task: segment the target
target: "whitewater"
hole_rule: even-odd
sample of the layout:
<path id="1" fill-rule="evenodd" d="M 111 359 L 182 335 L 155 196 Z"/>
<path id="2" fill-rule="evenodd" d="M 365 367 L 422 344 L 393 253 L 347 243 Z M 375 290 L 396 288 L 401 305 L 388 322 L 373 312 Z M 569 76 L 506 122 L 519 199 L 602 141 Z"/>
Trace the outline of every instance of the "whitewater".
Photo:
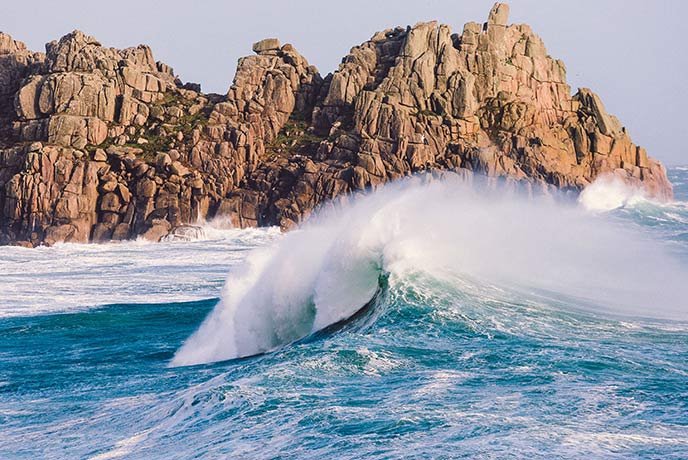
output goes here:
<path id="1" fill-rule="evenodd" d="M 533 195 L 510 184 L 446 174 L 414 177 L 324 207 L 300 229 L 283 234 L 276 229 L 232 230 L 220 222 L 202 224 L 193 237 L 154 244 L 139 241 L 100 245 L 58 245 L 47 249 L 0 247 L 0 458 L 549 458 L 688 458 L 688 167 L 669 170 L 677 201 L 658 205 L 611 177 L 600 178 L 578 197 Z"/>

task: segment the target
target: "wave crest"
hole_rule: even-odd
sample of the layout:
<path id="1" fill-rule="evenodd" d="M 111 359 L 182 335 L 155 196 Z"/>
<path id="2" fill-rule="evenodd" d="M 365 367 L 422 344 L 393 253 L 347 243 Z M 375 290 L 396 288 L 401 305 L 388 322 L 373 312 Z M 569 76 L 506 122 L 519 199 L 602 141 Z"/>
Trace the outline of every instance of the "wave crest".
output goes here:
<path id="1" fill-rule="evenodd" d="M 613 309 L 615 313 L 664 317 L 686 316 L 684 300 L 688 294 L 688 270 L 667 253 L 663 246 L 600 216 L 593 216 L 574 206 L 562 204 L 547 198 L 525 198 L 513 189 L 445 174 L 440 181 L 429 175 L 401 180 L 374 192 L 322 210 L 303 227 L 284 236 L 274 246 L 251 253 L 241 268 L 230 273 L 217 307 L 175 355 L 172 365 L 185 365 L 231 359 L 265 352 L 302 338 L 354 315 L 375 296 L 381 274 L 389 274 L 390 289 L 411 273 L 424 272 L 436 278 L 456 280 L 456 276 L 576 299 L 580 302 Z"/>
<path id="2" fill-rule="evenodd" d="M 627 206 L 631 206 L 640 202 L 647 201 L 647 196 L 641 188 L 628 183 L 621 178 L 613 174 L 607 174 L 599 177 L 582 191 L 578 200 L 581 205 L 586 209 L 592 211 L 608 211 Z"/>

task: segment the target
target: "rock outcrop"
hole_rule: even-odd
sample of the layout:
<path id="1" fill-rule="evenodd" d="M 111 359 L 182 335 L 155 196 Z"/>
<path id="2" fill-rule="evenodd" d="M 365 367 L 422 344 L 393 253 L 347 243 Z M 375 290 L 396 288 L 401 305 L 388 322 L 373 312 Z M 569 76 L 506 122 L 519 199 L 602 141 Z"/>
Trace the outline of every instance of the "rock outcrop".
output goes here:
<path id="1" fill-rule="evenodd" d="M 156 61 L 147 45 L 121 50 L 103 47 L 98 41 L 77 30 L 46 46 L 46 54 L 29 52 L 23 44 L 0 32 L 0 242 L 30 245 L 73 242 L 121 240 L 141 236 L 156 241 L 183 225 L 219 215 L 229 216 L 235 226 L 279 225 L 288 229 L 304 219 L 319 204 L 348 192 L 369 188 L 406 175 L 429 170 L 459 170 L 517 181 L 538 190 L 561 189 L 576 193 L 601 174 L 614 173 L 663 201 L 673 197 L 663 166 L 633 142 L 620 122 L 606 111 L 598 95 L 585 88 L 572 95 L 564 64 L 548 55 L 540 38 L 526 25 L 508 25 L 508 5 L 496 3 L 485 24 L 467 23 L 460 34 L 452 34 L 449 26 L 431 22 L 377 32 L 370 40 L 352 49 L 335 72 L 323 78 L 292 46 L 270 37 L 253 45 L 254 55 L 240 59 L 233 84 L 226 95 L 202 94 L 198 84 L 182 84 L 168 65 Z"/>

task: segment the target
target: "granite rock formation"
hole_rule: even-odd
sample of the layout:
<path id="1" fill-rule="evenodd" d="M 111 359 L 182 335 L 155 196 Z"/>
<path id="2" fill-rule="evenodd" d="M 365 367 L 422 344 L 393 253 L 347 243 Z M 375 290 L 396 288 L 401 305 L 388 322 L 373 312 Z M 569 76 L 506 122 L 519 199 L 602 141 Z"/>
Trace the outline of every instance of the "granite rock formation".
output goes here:
<path id="1" fill-rule="evenodd" d="M 621 123 L 606 111 L 598 95 L 585 88 L 572 95 L 563 62 L 549 57 L 540 38 L 526 25 L 508 25 L 508 5 L 495 4 L 485 24 L 467 23 L 460 34 L 452 34 L 450 27 L 433 22 L 378 32 L 368 41 L 352 49 L 335 72 L 323 78 L 292 46 L 271 38 L 253 44 L 253 55 L 240 59 L 233 84 L 226 95 L 202 94 L 199 84 L 182 83 L 167 64 L 155 61 L 147 45 L 121 50 L 103 47 L 98 41 L 77 30 L 46 46 L 46 54 L 28 51 L 23 44 L 0 32 L 0 242 L 31 246 L 66 241 L 78 242 L 120 240 L 141 236 L 155 241 L 182 225 L 217 216 L 228 216 L 236 226 L 279 225 L 288 229 L 303 220 L 318 205 L 330 199 L 420 171 L 457 170 L 518 181 L 535 190 L 562 189 L 576 193 L 601 174 L 613 173 L 659 200 L 671 200 L 672 190 L 662 165 L 633 143 Z"/>

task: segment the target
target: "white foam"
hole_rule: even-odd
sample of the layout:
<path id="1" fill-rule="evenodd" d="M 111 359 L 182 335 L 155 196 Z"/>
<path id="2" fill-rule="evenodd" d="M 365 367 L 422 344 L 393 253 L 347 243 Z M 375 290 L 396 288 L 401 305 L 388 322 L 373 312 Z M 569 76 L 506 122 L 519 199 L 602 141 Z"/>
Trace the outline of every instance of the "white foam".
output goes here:
<path id="1" fill-rule="evenodd" d="M 0 317 L 31 315 L 72 311 L 109 304 L 124 303 L 149 303 L 191 301 L 219 296 L 227 270 L 244 258 L 248 250 L 280 237 L 279 228 L 239 230 L 215 230 L 215 234 L 203 240 L 181 242 L 175 241 L 156 243 L 141 241 L 101 244 L 61 244 L 33 249 L 17 247 L 0 247 Z"/>
<path id="2" fill-rule="evenodd" d="M 230 216 L 220 216 L 207 221 L 203 220 L 193 224 L 181 226 L 176 228 L 169 234 L 161 239 L 163 242 L 186 241 L 207 241 L 223 239 L 241 229 L 234 229 Z"/>
<path id="3" fill-rule="evenodd" d="M 128 456 L 136 449 L 136 445 L 147 439 L 151 430 L 146 430 L 135 435 L 121 440 L 117 442 L 114 448 L 103 453 L 90 457 L 93 460 L 103 460 L 123 457 Z"/>
<path id="4" fill-rule="evenodd" d="M 374 296 L 381 270 L 390 273 L 390 284 L 412 273 L 423 272 L 453 280 L 459 275 L 503 285 L 523 286 L 528 289 L 551 292 L 614 309 L 616 313 L 686 318 L 686 308 L 688 269 L 666 254 L 663 248 L 644 237 L 572 206 L 566 207 L 545 199 L 525 199 L 502 188 L 490 189 L 466 183 L 457 176 L 448 176 L 445 180 L 428 182 L 426 176 L 389 184 L 375 193 L 352 200 L 349 204 L 322 212 L 301 229 L 287 235 L 270 248 L 251 254 L 242 266 L 230 272 L 220 303 L 198 330 L 176 354 L 172 364 L 183 365 L 229 359 L 264 352 L 307 335 L 352 315 Z"/>
<path id="5" fill-rule="evenodd" d="M 607 174 L 599 177 L 591 184 L 586 187 L 580 195 L 578 201 L 586 209 L 592 211 L 607 211 L 639 203 L 647 200 L 646 194 L 639 188 L 629 184 L 617 176 L 612 174 Z"/>

